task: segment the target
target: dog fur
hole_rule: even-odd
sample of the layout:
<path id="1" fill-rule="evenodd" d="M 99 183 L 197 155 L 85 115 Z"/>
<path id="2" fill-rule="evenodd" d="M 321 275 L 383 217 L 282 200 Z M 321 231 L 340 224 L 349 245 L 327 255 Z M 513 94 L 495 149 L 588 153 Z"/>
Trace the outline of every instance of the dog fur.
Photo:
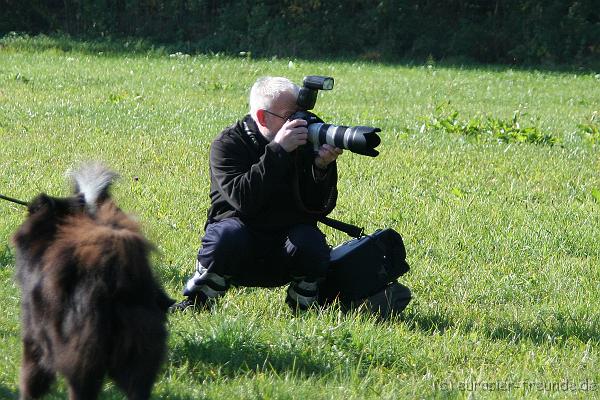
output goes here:
<path id="1" fill-rule="evenodd" d="M 48 392 L 57 372 L 64 376 L 69 386 L 69 399 L 97 399 L 106 375 L 131 399 L 148 399 L 166 351 L 166 313 L 169 305 L 173 303 L 153 276 L 148 257 L 152 247 L 142 234 L 137 223 L 120 210 L 109 196 L 108 189 L 116 174 L 98 164 L 87 164 L 71 175 L 75 185 L 74 196 L 65 198 L 56 198 L 41 194 L 30 203 L 28 218 L 18 229 L 13 238 L 17 259 L 17 279 L 22 291 L 21 309 L 23 349 L 20 382 L 20 399 L 39 398 Z"/>

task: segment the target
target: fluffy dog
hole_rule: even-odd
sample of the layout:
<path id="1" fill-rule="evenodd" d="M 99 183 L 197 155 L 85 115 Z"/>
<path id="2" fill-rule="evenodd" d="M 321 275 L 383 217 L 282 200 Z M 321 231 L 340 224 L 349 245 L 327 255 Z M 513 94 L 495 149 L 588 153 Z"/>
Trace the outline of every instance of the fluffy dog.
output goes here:
<path id="1" fill-rule="evenodd" d="M 75 188 L 73 197 L 56 198 L 41 194 L 29 203 L 29 215 L 13 237 L 17 260 L 17 279 L 22 291 L 22 335 L 23 349 L 20 382 L 20 399 L 38 398 L 47 393 L 57 373 L 63 374 L 68 384 L 70 399 L 97 399 L 105 376 L 110 377 L 129 399 L 148 399 L 166 351 L 166 312 L 172 301 L 153 277 L 148 258 L 152 246 L 142 235 L 137 224 L 117 207 L 109 196 L 108 188 L 117 175 L 99 164 L 88 164 L 71 174 Z"/>

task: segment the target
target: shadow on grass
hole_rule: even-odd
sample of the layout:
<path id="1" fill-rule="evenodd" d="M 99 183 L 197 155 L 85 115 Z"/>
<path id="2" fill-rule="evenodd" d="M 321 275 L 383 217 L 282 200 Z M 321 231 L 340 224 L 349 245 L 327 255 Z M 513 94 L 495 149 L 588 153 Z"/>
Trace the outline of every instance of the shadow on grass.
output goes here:
<path id="1" fill-rule="evenodd" d="M 68 399 L 68 389 L 58 384 L 58 380 L 52 384 L 52 386 L 43 399 Z M 100 399 L 109 400 L 121 400 L 125 398 L 124 393 L 114 387 L 108 387 L 101 390 L 99 397 Z M 4 385 L 0 384 L 0 399 L 5 400 L 14 400 L 19 399 L 19 391 L 10 389 L 10 388 Z M 191 400 L 193 397 L 182 397 L 169 395 L 168 399 L 177 400 Z M 155 400 L 165 398 L 154 393 L 157 391 L 153 390 L 153 394 L 150 399 L 157 399 Z M 63 378 L 59 376 L 59 381 Z M 105 378 L 105 382 L 107 382 L 108 378 Z"/>
<path id="2" fill-rule="evenodd" d="M 20 325 L 16 326 L 14 327 L 16 328 L 1 328 L 0 331 L 0 337 L 4 340 L 8 340 L 6 339 L 10 337 L 13 338 L 17 340 L 20 340 Z"/>
<path id="3" fill-rule="evenodd" d="M 190 42 L 178 43 L 164 43 L 141 37 L 117 38 L 84 38 L 72 37 L 62 34 L 54 34 L 49 36 L 45 35 L 32 36 L 22 35 L 0 37 L 5 42 L 4 46 L 22 51 L 35 52 L 42 52 L 46 51 L 66 53 L 74 52 L 93 55 L 102 54 L 112 56 L 134 55 L 147 56 L 169 56 L 203 55 L 247 59 L 247 54 L 241 55 L 237 52 L 214 52 L 199 48 Z M 533 72 L 538 71 L 562 73 L 587 74 L 592 73 L 597 69 L 598 65 L 581 66 L 577 65 L 556 65 L 552 64 L 534 65 L 485 64 L 458 57 L 434 62 L 436 67 L 497 72 L 512 70 Z M 368 64 L 394 66 L 403 66 L 411 68 L 429 66 L 430 62 L 426 59 L 389 59 L 363 60 L 356 56 L 318 57 L 302 57 L 279 55 L 284 59 L 301 60 L 313 62 L 363 62 Z M 253 59 L 270 61 L 274 54 L 265 54 Z M 3 44 L 0 40 L 0 50 Z"/>
<path id="4" fill-rule="evenodd" d="M 208 364 L 219 368 L 220 374 L 233 378 L 251 372 L 257 372 L 267 370 L 279 373 L 291 372 L 306 375 L 322 375 L 330 372 L 326 365 L 322 364 L 303 353 L 297 353 L 292 349 L 286 351 L 276 347 L 271 348 L 268 344 L 241 337 L 234 340 L 226 337 L 218 337 L 200 341 L 184 339 L 171 346 L 171 363 L 176 366 L 188 363 L 199 363 Z"/>
<path id="5" fill-rule="evenodd" d="M 550 344 L 566 342 L 569 339 L 576 339 L 584 343 L 600 344 L 600 328 L 597 323 L 590 326 L 584 325 L 579 321 L 566 318 L 562 314 L 558 314 L 558 321 L 548 324 L 540 321 L 534 326 L 525 326 L 518 322 L 510 322 L 487 328 L 485 331 L 486 336 L 494 340 L 506 340 L 518 342 L 523 340 L 532 342 L 536 344 Z"/>
<path id="6" fill-rule="evenodd" d="M 0 268 L 7 267 L 11 267 L 15 265 L 15 257 L 13 252 L 9 246 L 0 246 Z"/>
<path id="7" fill-rule="evenodd" d="M 0 398 L 3 399 L 10 400 L 14 399 L 18 399 L 18 394 L 16 391 L 12 390 L 3 384 L 0 384 Z"/>
<path id="8" fill-rule="evenodd" d="M 563 343 L 570 339 L 575 339 L 585 343 L 600 344 L 600 328 L 598 321 L 588 324 L 564 313 L 556 312 L 551 315 L 551 320 L 537 319 L 533 324 L 529 324 L 525 321 L 502 321 L 496 324 L 483 325 L 468 320 L 459 324 L 447 316 L 436 314 L 413 314 L 404 318 L 404 323 L 412 330 L 419 331 L 429 334 L 443 334 L 448 330 L 458 330 L 467 333 L 473 332 L 478 333 L 492 340 L 517 342 L 530 342 L 537 345 L 546 344 L 558 344 Z"/>
<path id="9" fill-rule="evenodd" d="M 452 329 L 456 326 L 448 316 L 437 314 L 429 314 L 425 315 L 418 313 L 420 314 L 404 315 L 403 320 L 407 327 L 412 330 L 419 331 L 429 334 L 438 333 L 443 334 L 447 329 Z"/>

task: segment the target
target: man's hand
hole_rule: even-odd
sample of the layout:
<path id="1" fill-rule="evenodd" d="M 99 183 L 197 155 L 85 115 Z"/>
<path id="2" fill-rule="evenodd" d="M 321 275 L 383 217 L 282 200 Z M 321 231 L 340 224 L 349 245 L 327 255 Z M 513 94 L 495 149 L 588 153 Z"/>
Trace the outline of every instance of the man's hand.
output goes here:
<path id="1" fill-rule="evenodd" d="M 315 166 L 320 169 L 326 169 L 328 165 L 332 162 L 337 159 L 338 156 L 342 154 L 343 150 L 328 144 L 323 144 L 319 149 L 318 154 L 314 161 Z"/>
<path id="2" fill-rule="evenodd" d="M 306 144 L 308 135 L 307 122 L 302 119 L 294 119 L 296 120 L 286 121 L 277 133 L 273 141 L 280 144 L 281 147 L 287 152 L 291 152 L 300 146 Z"/>

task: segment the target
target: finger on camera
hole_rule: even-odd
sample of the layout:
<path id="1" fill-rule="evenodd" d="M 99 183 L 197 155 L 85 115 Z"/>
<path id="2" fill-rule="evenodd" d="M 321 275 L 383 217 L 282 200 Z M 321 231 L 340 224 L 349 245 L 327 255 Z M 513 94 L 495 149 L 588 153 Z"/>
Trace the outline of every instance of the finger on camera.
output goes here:
<path id="1" fill-rule="evenodd" d="M 322 148 L 333 153 L 340 154 L 341 154 L 342 151 L 343 150 L 335 146 L 326 143 L 322 145 Z"/>
<path id="2" fill-rule="evenodd" d="M 318 156 L 325 157 L 329 156 L 333 153 L 327 149 L 323 147 L 321 149 L 320 148 L 318 153 L 320 155 Z"/>
<path id="3" fill-rule="evenodd" d="M 319 152 L 320 154 L 324 155 L 333 156 L 337 156 L 338 153 L 335 151 L 335 147 L 332 146 L 327 144 L 324 144 L 321 148 Z"/>
<path id="4" fill-rule="evenodd" d="M 300 126 L 302 127 L 297 127 L 293 130 L 296 134 L 300 134 L 307 135 L 308 133 L 308 129 L 304 126 Z"/>
<path id="5" fill-rule="evenodd" d="M 333 154 L 339 155 L 343 153 L 343 149 L 333 146 L 331 146 L 331 150 Z"/>
<path id="6" fill-rule="evenodd" d="M 290 120 L 286 122 L 287 125 L 291 127 L 307 126 L 307 121 L 303 119 L 293 119 L 295 120 Z"/>

